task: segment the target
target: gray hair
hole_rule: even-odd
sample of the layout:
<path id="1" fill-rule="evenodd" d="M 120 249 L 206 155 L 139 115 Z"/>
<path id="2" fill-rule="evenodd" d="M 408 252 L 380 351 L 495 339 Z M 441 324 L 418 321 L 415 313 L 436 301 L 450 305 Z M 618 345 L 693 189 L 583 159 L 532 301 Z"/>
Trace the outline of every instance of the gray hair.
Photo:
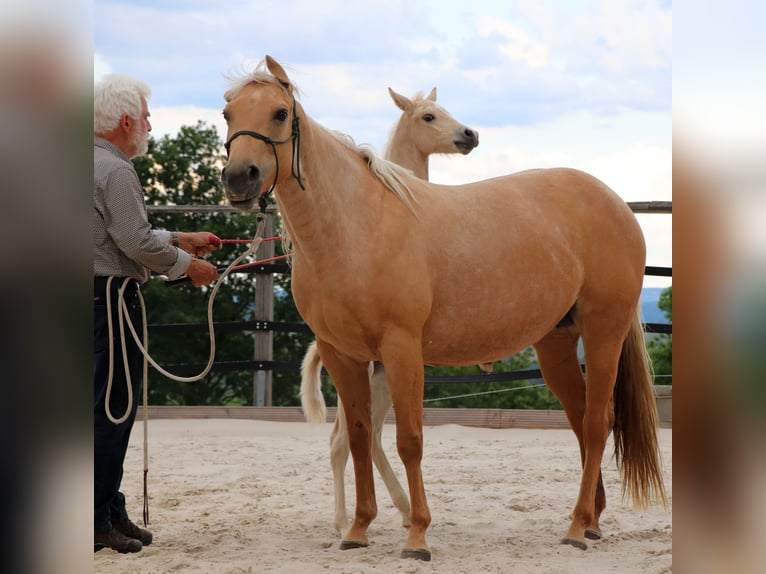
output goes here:
<path id="1" fill-rule="evenodd" d="M 151 91 L 147 84 L 130 76 L 119 74 L 109 74 L 94 87 L 94 133 L 104 133 L 116 128 L 122 115 L 126 114 L 135 119 L 140 119 L 142 110 L 142 97 L 148 101 L 151 95 Z"/>

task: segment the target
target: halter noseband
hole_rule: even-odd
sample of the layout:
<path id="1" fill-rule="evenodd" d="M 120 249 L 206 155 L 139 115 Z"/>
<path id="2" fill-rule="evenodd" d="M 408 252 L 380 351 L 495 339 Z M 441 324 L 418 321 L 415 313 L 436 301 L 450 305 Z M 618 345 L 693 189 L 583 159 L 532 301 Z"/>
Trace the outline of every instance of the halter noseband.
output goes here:
<path id="1" fill-rule="evenodd" d="M 296 112 L 296 105 L 295 98 L 293 98 L 293 115 L 291 136 L 283 140 L 274 140 L 269 137 L 254 131 L 248 130 L 240 130 L 234 133 L 224 144 L 228 156 L 231 142 L 236 138 L 242 135 L 247 135 L 263 141 L 271 146 L 275 157 L 276 167 L 274 180 L 268 191 L 259 197 L 259 205 L 262 212 L 266 212 L 267 198 L 273 191 L 276 185 L 279 174 L 279 161 L 275 145 L 287 143 L 292 141 L 292 151 L 291 172 L 299 184 L 301 188 L 306 190 L 300 174 L 300 141 L 299 118 Z"/>

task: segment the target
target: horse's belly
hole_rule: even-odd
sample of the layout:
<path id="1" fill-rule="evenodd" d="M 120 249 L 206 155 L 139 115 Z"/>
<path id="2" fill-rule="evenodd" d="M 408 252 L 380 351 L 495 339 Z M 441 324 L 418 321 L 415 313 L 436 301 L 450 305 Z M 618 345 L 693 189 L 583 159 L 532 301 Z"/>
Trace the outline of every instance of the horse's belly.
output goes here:
<path id="1" fill-rule="evenodd" d="M 446 365 L 453 366 L 470 365 L 496 361 L 520 352 L 541 339 L 558 323 L 547 319 L 524 329 L 519 329 L 508 323 L 506 329 L 490 328 L 485 324 L 483 328 L 477 328 L 473 325 L 455 324 L 452 328 L 452 335 L 448 337 L 443 336 L 436 332 L 425 331 L 422 342 L 424 363 L 434 365 Z"/>
<path id="2" fill-rule="evenodd" d="M 494 361 L 513 355 L 536 343 L 555 327 L 571 309 L 577 296 L 577 287 L 572 283 L 545 290 L 508 289 L 504 292 L 484 293 L 474 291 L 466 298 L 437 298 L 434 302 L 431 315 L 424 328 L 422 341 L 424 360 L 427 364 L 450 365 L 468 365 Z"/>

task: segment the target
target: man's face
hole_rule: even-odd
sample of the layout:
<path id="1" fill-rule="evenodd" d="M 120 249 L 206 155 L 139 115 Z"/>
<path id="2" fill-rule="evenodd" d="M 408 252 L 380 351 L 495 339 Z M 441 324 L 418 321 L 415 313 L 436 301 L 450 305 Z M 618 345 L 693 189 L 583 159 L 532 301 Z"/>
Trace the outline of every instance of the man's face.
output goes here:
<path id="1" fill-rule="evenodd" d="M 150 117 L 146 100 L 142 97 L 142 106 L 141 117 L 134 123 L 133 130 L 131 137 L 131 146 L 133 150 L 131 157 L 141 156 L 147 153 L 148 149 L 148 135 L 152 128 L 148 118 Z"/>

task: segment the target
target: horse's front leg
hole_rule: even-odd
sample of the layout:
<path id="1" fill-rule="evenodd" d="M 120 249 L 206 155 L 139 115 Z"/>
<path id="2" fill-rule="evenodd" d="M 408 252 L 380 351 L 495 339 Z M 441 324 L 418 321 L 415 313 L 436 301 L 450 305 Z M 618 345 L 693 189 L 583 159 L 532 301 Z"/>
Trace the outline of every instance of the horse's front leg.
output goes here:
<path id="1" fill-rule="evenodd" d="M 399 511 L 402 517 L 402 526 L 406 528 L 410 527 L 410 506 L 408 497 L 398 480 L 387 458 L 382 445 L 382 432 L 385 419 L 392 406 L 390 391 L 383 366 L 379 363 L 375 363 L 370 378 L 373 434 L 372 439 L 372 453 L 373 461 L 381 476 L 395 506 Z"/>
<path id="2" fill-rule="evenodd" d="M 410 493 L 411 515 L 411 525 L 408 531 L 408 539 L 401 554 L 402 558 L 409 558 L 430 561 L 431 553 L 426 541 L 426 532 L 432 520 L 426 497 L 423 481 L 421 465 L 423 450 L 423 439 L 422 422 L 423 414 L 424 368 L 420 340 L 401 334 L 397 337 L 392 334 L 386 338 L 381 346 L 381 355 L 384 363 L 396 417 L 397 449 L 406 471 Z"/>
<path id="3" fill-rule="evenodd" d="M 371 453 L 371 438 L 370 391 L 367 362 L 358 362 L 339 354 L 330 346 L 318 339 L 317 343 L 320 354 L 335 386 L 344 412 L 349 445 L 354 465 L 356 492 L 356 502 L 355 515 L 350 528 L 341 541 L 340 548 L 346 549 L 368 546 L 367 529 L 377 514 Z"/>

